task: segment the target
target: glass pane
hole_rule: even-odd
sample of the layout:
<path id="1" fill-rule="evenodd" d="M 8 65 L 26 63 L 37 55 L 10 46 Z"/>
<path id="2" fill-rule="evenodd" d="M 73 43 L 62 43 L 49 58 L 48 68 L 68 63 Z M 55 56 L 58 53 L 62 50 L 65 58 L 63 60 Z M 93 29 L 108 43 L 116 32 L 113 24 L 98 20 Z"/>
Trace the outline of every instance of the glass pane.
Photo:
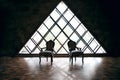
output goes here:
<path id="1" fill-rule="evenodd" d="M 51 31 L 54 35 L 55 36 L 57 36 L 61 30 L 60 29 L 56 24 Z"/>
<path id="2" fill-rule="evenodd" d="M 82 23 L 76 30 L 82 37 L 83 33 L 87 30 L 84 29 Z"/>
<path id="3" fill-rule="evenodd" d="M 97 45 L 96 50 L 95 48 L 95 52 L 100 46 L 100 45 L 96 40 L 95 38 L 94 40 Z"/>
<path id="4" fill-rule="evenodd" d="M 42 36 L 44 36 L 48 30 L 43 24 L 39 27 L 38 31 L 41 33 Z"/>
<path id="5" fill-rule="evenodd" d="M 62 18 L 58 21 L 58 25 L 63 29 L 65 27 L 66 23 Z"/>
<path id="6" fill-rule="evenodd" d="M 55 8 L 51 14 L 50 14 L 52 18 L 56 21 L 60 16 L 56 11 L 56 10 Z"/>
<path id="7" fill-rule="evenodd" d="M 83 52 L 85 53 L 89 53 L 89 54 L 94 52 L 91 52 L 88 48 Z"/>
<path id="8" fill-rule="evenodd" d="M 36 48 L 33 53 L 34 54 L 40 53 L 40 50 L 37 48 Z"/>
<path id="9" fill-rule="evenodd" d="M 59 4 L 57 7 L 58 10 L 62 13 L 66 10 L 67 6 L 62 2 L 60 3 Z"/>
<path id="10" fill-rule="evenodd" d="M 70 38 L 72 40 L 76 42 L 80 39 L 79 38 L 74 32 Z"/>
<path id="11" fill-rule="evenodd" d="M 67 51 L 68 52 L 69 52 L 68 47 L 67 41 L 64 45 L 64 47 Z"/>
<path id="12" fill-rule="evenodd" d="M 61 42 L 59 43 L 63 43 L 62 44 L 66 41 L 67 38 L 62 32 L 58 37 L 57 39 Z"/>
<path id="13" fill-rule="evenodd" d="M 88 31 L 83 38 L 88 44 L 88 41 L 92 38 L 89 33 Z"/>
<path id="14" fill-rule="evenodd" d="M 97 49 L 98 51 L 98 49 L 100 46 L 101 45 L 97 45 L 94 50 L 94 53 Z"/>
<path id="15" fill-rule="evenodd" d="M 46 43 L 43 39 L 42 41 L 39 46 L 40 46 L 40 48 L 46 47 Z"/>
<path id="16" fill-rule="evenodd" d="M 31 51 L 35 46 L 35 45 L 30 39 L 25 46 L 28 46 Z"/>
<path id="17" fill-rule="evenodd" d="M 54 22 L 49 16 L 44 22 L 47 27 L 50 28 L 51 28 L 51 27 L 54 23 Z"/>
<path id="18" fill-rule="evenodd" d="M 48 34 L 45 38 L 46 41 L 53 40 L 54 40 L 54 36 L 50 33 L 48 33 Z"/>
<path id="19" fill-rule="evenodd" d="M 25 54 L 29 53 L 25 48 L 24 46 L 19 53 Z"/>
<path id="20" fill-rule="evenodd" d="M 73 31 L 70 27 L 71 26 L 67 25 L 64 30 L 65 34 L 66 33 L 69 37 Z"/>
<path id="21" fill-rule="evenodd" d="M 77 47 L 80 47 L 82 50 L 85 46 L 85 45 L 81 40 L 79 43 L 78 41 Z"/>
<path id="22" fill-rule="evenodd" d="M 97 52 L 98 53 L 106 53 L 106 52 L 101 46 Z"/>
<path id="23" fill-rule="evenodd" d="M 31 37 L 36 41 L 37 44 L 40 40 L 41 38 L 41 37 L 37 32 Z"/>
<path id="24" fill-rule="evenodd" d="M 59 50 L 58 54 L 59 53 L 63 54 L 67 53 L 63 47 Z"/>
<path id="25" fill-rule="evenodd" d="M 54 41 L 55 43 L 54 51 L 55 49 L 56 53 L 61 46 L 60 43 L 56 40 Z"/>
<path id="26" fill-rule="evenodd" d="M 75 29 L 79 24 L 79 23 L 75 18 L 75 16 L 70 22 L 70 23 Z"/>
<path id="27" fill-rule="evenodd" d="M 90 46 L 92 49 L 93 51 L 97 45 L 95 41 L 93 40 L 90 45 Z"/>
<path id="28" fill-rule="evenodd" d="M 74 15 L 71 11 L 71 10 L 68 9 L 66 13 L 64 15 L 65 18 L 69 21 L 73 16 Z"/>

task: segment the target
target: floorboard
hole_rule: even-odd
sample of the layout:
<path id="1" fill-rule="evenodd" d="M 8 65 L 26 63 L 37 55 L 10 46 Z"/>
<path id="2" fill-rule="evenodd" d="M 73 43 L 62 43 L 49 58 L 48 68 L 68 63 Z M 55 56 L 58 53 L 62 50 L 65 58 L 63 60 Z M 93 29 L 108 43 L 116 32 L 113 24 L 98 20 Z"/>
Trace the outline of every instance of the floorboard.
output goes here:
<path id="1" fill-rule="evenodd" d="M 81 58 L 77 58 L 76 63 L 74 59 L 73 65 L 71 62 L 70 62 L 68 57 L 56 57 L 53 59 L 53 63 L 51 65 L 50 59 L 49 57 L 47 62 L 45 57 L 42 58 L 41 64 L 39 64 L 39 58 L 37 57 L 13 57 L 15 58 L 7 57 L 1 57 L 0 60 L 0 80 L 120 80 L 120 57 L 85 57 L 84 59 L 84 63 L 82 66 Z"/>

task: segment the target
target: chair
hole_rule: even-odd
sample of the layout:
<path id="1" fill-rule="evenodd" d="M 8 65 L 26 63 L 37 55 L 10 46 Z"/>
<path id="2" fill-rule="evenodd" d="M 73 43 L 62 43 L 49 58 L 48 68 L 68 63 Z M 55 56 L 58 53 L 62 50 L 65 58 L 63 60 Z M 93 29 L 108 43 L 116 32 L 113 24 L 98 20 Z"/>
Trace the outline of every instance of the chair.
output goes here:
<path id="1" fill-rule="evenodd" d="M 47 43 L 46 41 L 46 47 L 42 48 L 41 47 L 41 52 L 39 54 L 40 64 L 41 62 L 41 57 L 47 57 L 47 61 L 48 61 L 48 57 L 51 57 L 51 64 L 53 61 L 54 51 L 54 47 L 55 43 L 51 40 L 50 39 Z M 46 50 L 43 50 L 44 49 Z"/>
<path id="2" fill-rule="evenodd" d="M 81 48 L 76 47 L 76 43 L 74 41 L 70 40 L 68 43 L 68 48 L 69 50 L 70 62 L 71 60 L 73 64 L 73 57 L 75 57 L 75 61 L 76 61 L 76 57 L 82 56 L 82 65 L 84 62 L 84 55 L 81 49 Z"/>

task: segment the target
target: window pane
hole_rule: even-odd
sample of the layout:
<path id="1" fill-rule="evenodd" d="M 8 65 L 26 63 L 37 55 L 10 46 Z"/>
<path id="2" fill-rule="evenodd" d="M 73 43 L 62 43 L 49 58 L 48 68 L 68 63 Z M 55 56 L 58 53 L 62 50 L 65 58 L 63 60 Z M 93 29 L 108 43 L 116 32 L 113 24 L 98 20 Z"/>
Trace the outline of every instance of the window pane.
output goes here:
<path id="1" fill-rule="evenodd" d="M 100 46 L 100 45 L 96 40 L 95 38 L 94 40 L 97 45 L 96 50 L 95 48 L 95 52 Z"/>
<path id="2" fill-rule="evenodd" d="M 87 30 L 83 27 L 82 23 L 76 30 L 82 37 L 83 33 Z"/>
<path id="3" fill-rule="evenodd" d="M 60 43 L 56 40 L 53 42 L 55 42 L 54 51 L 55 49 L 56 53 L 61 46 Z"/>
<path id="4" fill-rule="evenodd" d="M 46 47 L 46 43 L 43 39 L 42 41 L 39 46 L 40 46 L 40 48 Z"/>
<path id="5" fill-rule="evenodd" d="M 67 6 L 62 2 L 60 3 L 59 4 L 57 7 L 58 10 L 62 13 L 66 10 Z"/>
<path id="6" fill-rule="evenodd" d="M 75 18 L 75 16 L 70 22 L 70 23 L 75 29 L 79 24 L 79 23 Z"/>
<path id="7" fill-rule="evenodd" d="M 71 35 L 73 36 L 70 37 L 70 39 L 76 42 L 80 39 L 79 38 L 75 33 Z"/>
<path id="8" fill-rule="evenodd" d="M 79 46 L 82 50 L 85 46 L 85 45 L 81 40 L 77 45 L 78 48 Z"/>
<path id="9" fill-rule="evenodd" d="M 44 24 L 45 22 L 45 24 L 48 28 L 52 28 L 51 27 L 54 23 L 54 21 L 49 17 L 45 20 Z"/>
<path id="10" fill-rule="evenodd" d="M 19 53 L 27 54 L 28 52 L 25 48 L 24 46 Z"/>
<path id="11" fill-rule="evenodd" d="M 93 51 L 97 45 L 95 41 L 93 40 L 90 45 L 90 46 L 92 49 Z"/>
<path id="12" fill-rule="evenodd" d="M 53 40 L 54 40 L 54 36 L 50 33 L 48 33 L 48 34 L 45 38 L 46 41 Z"/>
<path id="13" fill-rule="evenodd" d="M 41 37 L 37 32 L 31 37 L 36 41 L 37 44 L 40 40 L 41 38 Z"/>
<path id="14" fill-rule="evenodd" d="M 37 48 L 36 48 L 33 53 L 33 54 L 40 53 L 40 50 Z"/>
<path id="15" fill-rule="evenodd" d="M 101 46 L 97 52 L 98 53 L 106 53 L 106 51 L 104 51 L 104 50 Z"/>
<path id="16" fill-rule="evenodd" d="M 35 45 L 30 39 L 25 46 L 28 46 L 31 51 L 35 46 Z"/>
<path id="17" fill-rule="evenodd" d="M 64 15 L 65 18 L 69 21 L 73 16 L 74 15 L 71 11 L 71 10 L 68 9 L 66 13 Z"/>
<path id="18" fill-rule="evenodd" d="M 84 52 L 85 53 L 89 53 L 90 54 L 94 52 L 92 52 L 87 48 Z"/>
<path id="19" fill-rule="evenodd" d="M 65 34 L 66 33 L 69 37 L 73 31 L 70 27 L 71 26 L 67 25 L 64 30 Z"/>
<path id="20" fill-rule="evenodd" d="M 44 36 L 48 30 L 43 24 L 39 27 L 38 31 L 41 33 L 42 36 Z"/>
<path id="21" fill-rule="evenodd" d="M 51 31 L 54 35 L 55 36 L 57 36 L 61 30 L 59 28 L 56 24 Z"/>
<path id="22" fill-rule="evenodd" d="M 67 37 L 63 34 L 65 33 L 61 33 L 58 37 L 57 39 L 61 42 L 59 43 L 63 43 L 62 44 L 66 41 Z"/>
<path id="23" fill-rule="evenodd" d="M 56 9 L 54 9 L 54 11 L 50 14 L 52 18 L 56 21 L 60 16 L 56 11 Z"/>
<path id="24" fill-rule="evenodd" d="M 64 47 L 67 51 L 68 52 L 69 52 L 68 47 L 67 41 L 64 45 Z"/>
<path id="25" fill-rule="evenodd" d="M 64 48 L 62 47 L 58 53 L 65 54 L 66 52 Z"/>
<path id="26" fill-rule="evenodd" d="M 58 21 L 58 25 L 63 29 L 65 27 L 66 23 L 62 18 Z"/>
<path id="27" fill-rule="evenodd" d="M 93 37 L 91 37 L 89 32 L 87 32 L 83 38 L 87 43 L 88 43 L 88 41 Z"/>

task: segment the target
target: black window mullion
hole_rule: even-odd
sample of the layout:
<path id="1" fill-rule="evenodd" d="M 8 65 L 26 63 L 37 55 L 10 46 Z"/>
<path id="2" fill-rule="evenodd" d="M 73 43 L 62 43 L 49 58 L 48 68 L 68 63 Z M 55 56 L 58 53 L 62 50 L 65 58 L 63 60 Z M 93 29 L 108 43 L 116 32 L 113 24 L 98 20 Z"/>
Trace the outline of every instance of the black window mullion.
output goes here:
<path id="1" fill-rule="evenodd" d="M 86 43 L 83 49 L 83 51 L 85 51 L 89 45 L 88 45 L 92 38 L 87 42 L 89 43 Z M 84 40 L 84 39 L 83 38 L 83 40 Z"/>
<path id="2" fill-rule="evenodd" d="M 98 45 L 94 48 L 94 53 L 95 51 L 95 49 L 100 45 Z"/>
<path id="3" fill-rule="evenodd" d="M 26 48 L 29 52 L 31 55 L 31 49 L 27 46 L 25 46 Z"/>
<path id="4" fill-rule="evenodd" d="M 48 41 L 46 40 L 45 39 L 45 37 L 50 33 L 48 32 L 52 29 L 48 29 L 48 27 L 44 24 L 46 23 L 43 23 L 46 27 L 48 30 L 44 36 L 43 37 L 45 41 L 46 42 Z"/>
<path id="5" fill-rule="evenodd" d="M 98 51 L 101 46 L 99 45 L 98 49 L 94 52 L 96 53 Z"/>
<path id="6" fill-rule="evenodd" d="M 37 31 L 38 33 L 42 38 L 38 43 L 37 45 L 38 47 L 40 43 L 44 40 L 46 41 L 44 42 L 48 42 L 44 39 L 45 37 L 44 35 L 43 37 L 39 31 Z"/>
<path id="7" fill-rule="evenodd" d="M 58 14 L 63 16 L 64 13 L 65 15 L 65 13 L 68 9 L 67 7 L 66 9 L 62 14 L 59 10 L 59 9 L 56 8 L 56 11 Z"/>
<path id="8" fill-rule="evenodd" d="M 32 37 L 31 41 L 33 41 L 33 42 L 35 45 L 35 46 L 32 50 L 31 52 L 35 52 L 33 51 L 37 48 L 40 50 L 40 48 L 41 47 L 37 46 L 37 43 Z"/>
<path id="9" fill-rule="evenodd" d="M 90 46 L 90 45 L 94 39 L 95 38 L 91 38 L 88 42 L 88 49 L 94 53 L 94 51 Z M 90 42 L 90 40 L 91 40 L 91 41 Z"/>
<path id="10" fill-rule="evenodd" d="M 84 36 L 79 36 L 82 38 L 78 38 L 80 39 L 76 42 L 79 43 L 80 41 L 83 37 Z M 83 32 L 86 34 L 87 32 L 88 31 Z"/>
<path id="11" fill-rule="evenodd" d="M 37 46 L 36 47 L 37 44 L 34 40 L 33 38 L 29 39 L 35 44 L 35 46 L 31 51 L 31 53 L 35 50 Z"/>
<path id="12" fill-rule="evenodd" d="M 91 44 L 91 43 L 94 39 L 95 38 L 91 38 L 88 42 L 87 44 L 86 42 L 86 45 L 83 50 L 84 51 L 88 48 L 90 51 L 94 53 L 94 52 L 89 45 Z"/>
<path id="13" fill-rule="evenodd" d="M 25 48 L 28 52 L 28 53 L 32 54 L 30 52 L 26 47 L 27 46 L 24 46 Z"/>

